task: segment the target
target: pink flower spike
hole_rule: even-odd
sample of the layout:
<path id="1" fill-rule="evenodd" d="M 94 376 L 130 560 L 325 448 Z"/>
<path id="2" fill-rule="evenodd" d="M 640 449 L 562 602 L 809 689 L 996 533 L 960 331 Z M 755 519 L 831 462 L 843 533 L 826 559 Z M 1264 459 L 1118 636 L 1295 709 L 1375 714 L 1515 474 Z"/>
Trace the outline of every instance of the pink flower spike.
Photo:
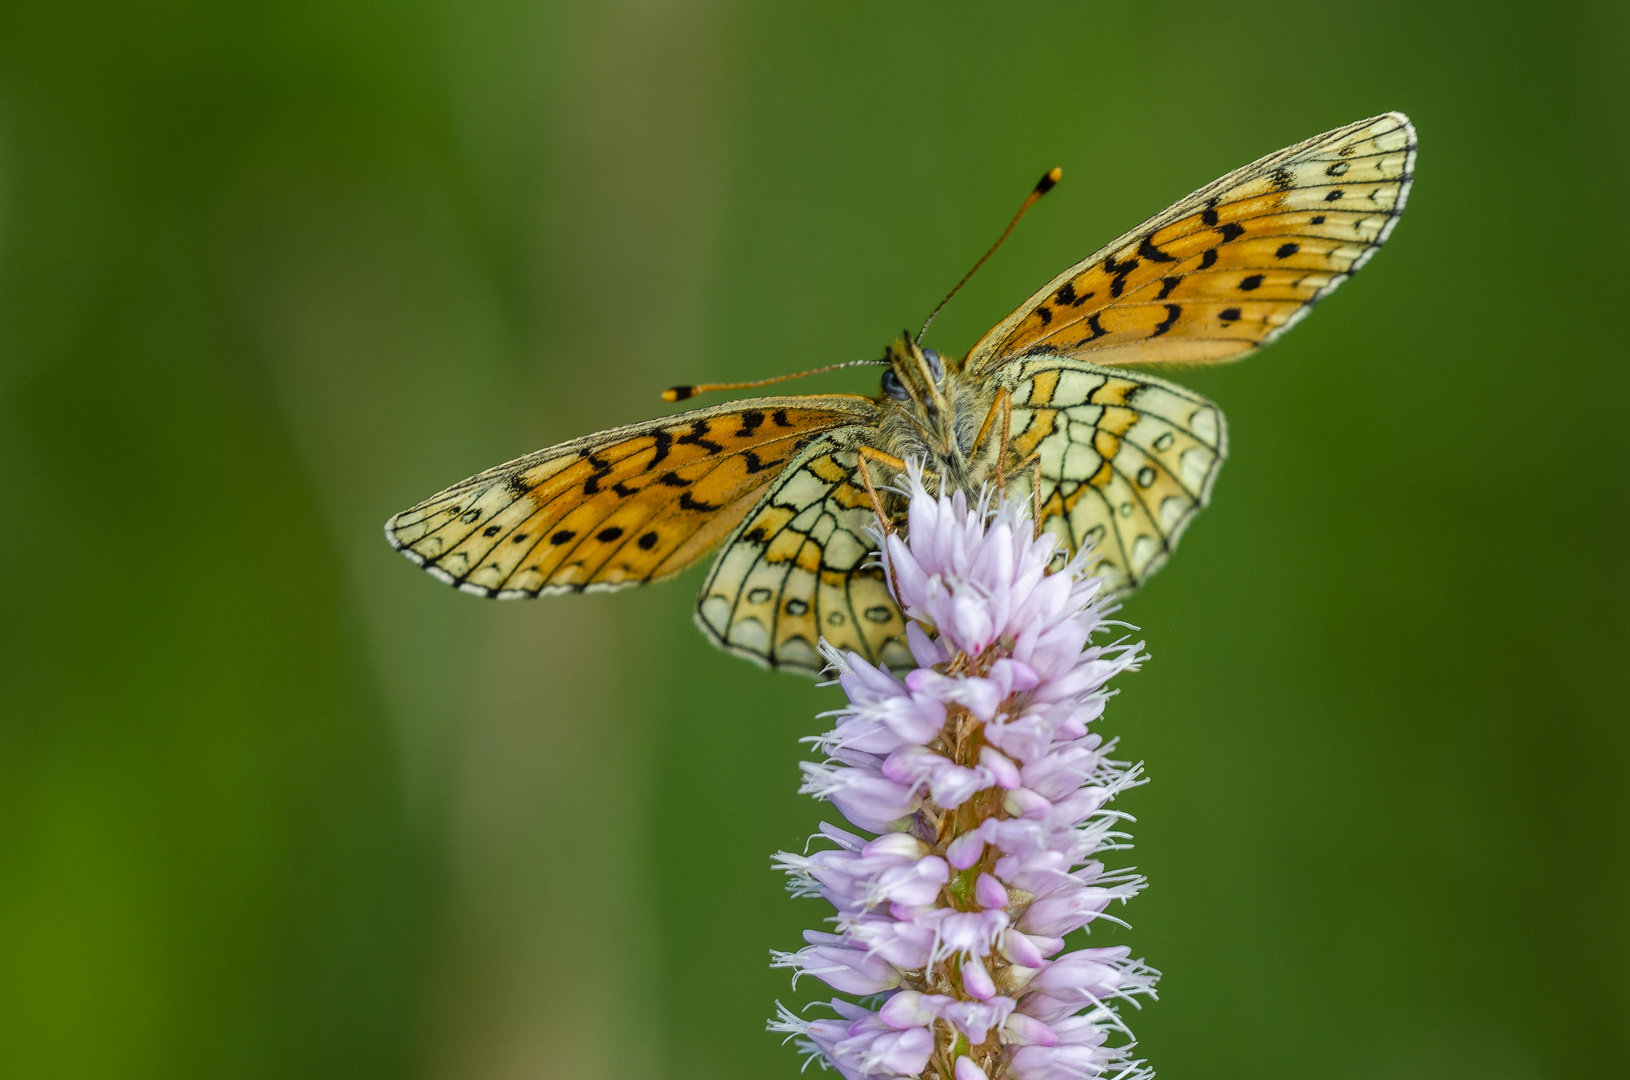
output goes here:
<path id="1" fill-rule="evenodd" d="M 912 464 L 905 478 L 908 528 L 881 541 L 886 579 L 906 619 L 904 642 L 916 666 L 897 675 L 859 656 L 820 644 L 849 703 L 813 743 L 828 760 L 803 764 L 804 792 L 827 800 L 865 836 L 823 825 L 830 848 L 776 855 L 794 895 L 823 897 L 837 909 L 831 930 L 807 931 L 804 949 L 772 955 L 774 965 L 815 977 L 848 995 L 888 995 L 874 1009 L 841 999 L 831 1002 L 838 1019 L 805 1020 L 782 1007 L 770 1027 L 847 1080 L 900 1080 L 929 1074 L 947 1080 L 1149 1080 L 1115 1008 L 1140 996 L 1152 998 L 1157 976 L 1121 946 L 1063 952 L 1065 935 L 1099 918 L 1110 902 L 1135 897 L 1143 878 L 1104 866 L 1102 857 L 1125 846 L 1127 817 L 1106 808 L 1120 792 L 1141 782 L 1141 766 L 1113 760 L 1113 744 L 1091 732 L 1112 692 L 1108 680 L 1139 665 L 1143 652 L 1105 624 L 1107 598 L 1079 553 L 1054 570 L 1054 536 L 1035 537 L 1018 478 L 1014 500 L 928 495 L 921 469 Z"/>

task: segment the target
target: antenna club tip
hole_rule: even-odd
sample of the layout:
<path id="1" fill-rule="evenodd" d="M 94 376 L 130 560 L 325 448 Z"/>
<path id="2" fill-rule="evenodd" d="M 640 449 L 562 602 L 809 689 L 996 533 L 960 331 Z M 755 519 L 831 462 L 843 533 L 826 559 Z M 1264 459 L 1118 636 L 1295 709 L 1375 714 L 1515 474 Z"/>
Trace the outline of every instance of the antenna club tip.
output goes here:
<path id="1" fill-rule="evenodd" d="M 672 403 L 688 399 L 695 396 L 698 392 L 696 386 L 682 385 L 669 388 L 662 392 L 661 397 L 666 402 Z"/>
<path id="2" fill-rule="evenodd" d="M 1035 190 L 1037 194 L 1045 194 L 1049 191 L 1062 179 L 1063 171 L 1061 167 L 1054 167 L 1045 174 L 1037 184 Z"/>

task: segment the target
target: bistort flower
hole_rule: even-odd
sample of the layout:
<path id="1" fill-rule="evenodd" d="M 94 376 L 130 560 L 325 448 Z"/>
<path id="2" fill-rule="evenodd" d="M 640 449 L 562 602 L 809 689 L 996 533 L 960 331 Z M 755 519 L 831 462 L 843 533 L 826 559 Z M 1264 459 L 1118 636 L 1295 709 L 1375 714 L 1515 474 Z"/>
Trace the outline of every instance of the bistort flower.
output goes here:
<path id="1" fill-rule="evenodd" d="M 769 1029 L 798 1039 L 801 1051 L 852 1080 L 911 1077 L 957 1080 L 1071 1080 L 1108 1075 L 1133 1080 L 1153 1075 L 1133 1054 L 1117 1005 L 1154 994 L 1155 973 L 1122 946 L 1064 950 L 1066 935 L 1104 917 L 1109 903 L 1132 898 L 1145 884 L 1141 875 L 1106 868 L 1101 856 L 1128 846 L 1124 815 L 1107 807 L 1117 793 L 1140 782 L 1140 768 L 1111 758 L 1114 745 L 1088 729 L 1105 708 L 1108 679 L 1139 666 L 1142 644 L 1093 642 L 1110 624 L 1085 550 L 1054 572 L 1055 539 L 1035 535 L 1022 500 L 969 507 L 963 495 L 931 497 L 911 469 L 907 537 L 880 536 L 887 579 L 907 620 L 907 639 L 918 666 L 900 678 L 854 654 L 823 648 L 849 700 L 831 731 L 813 741 L 828 760 L 803 764 L 804 792 L 825 798 L 864 835 L 822 824 L 830 849 L 775 857 L 795 894 L 822 896 L 837 909 L 832 932 L 806 931 L 803 950 L 773 953 L 774 963 L 868 1001 L 831 1000 L 832 1018 L 806 1019 L 782 1007 Z"/>

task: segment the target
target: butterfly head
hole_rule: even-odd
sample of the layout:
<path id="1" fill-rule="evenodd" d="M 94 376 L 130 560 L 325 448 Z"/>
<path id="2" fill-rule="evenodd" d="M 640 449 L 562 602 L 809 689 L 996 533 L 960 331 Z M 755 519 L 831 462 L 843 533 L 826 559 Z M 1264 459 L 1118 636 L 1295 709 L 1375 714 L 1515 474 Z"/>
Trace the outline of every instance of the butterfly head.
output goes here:
<path id="1" fill-rule="evenodd" d="M 970 388 L 958 377 L 959 371 L 934 350 L 919 347 L 908 334 L 889 346 L 885 358 L 887 364 L 881 382 L 885 412 L 883 426 L 891 433 L 890 445 L 904 457 L 913 456 L 923 461 L 928 472 L 959 486 L 972 486 L 976 479 L 971 457 L 981 457 L 972 445 L 981 409 L 968 399 Z"/>
<path id="2" fill-rule="evenodd" d="M 887 365 L 882 376 L 881 389 L 886 398 L 915 406 L 914 411 L 922 418 L 929 419 L 946 410 L 944 361 L 935 350 L 921 348 L 907 336 L 891 343 L 884 357 Z"/>

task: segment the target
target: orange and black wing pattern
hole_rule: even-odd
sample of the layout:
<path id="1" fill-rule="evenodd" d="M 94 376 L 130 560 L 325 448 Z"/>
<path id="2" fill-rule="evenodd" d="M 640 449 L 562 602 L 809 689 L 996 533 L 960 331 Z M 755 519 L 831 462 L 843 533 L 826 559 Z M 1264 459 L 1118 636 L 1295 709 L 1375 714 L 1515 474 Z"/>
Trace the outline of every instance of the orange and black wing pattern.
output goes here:
<path id="1" fill-rule="evenodd" d="M 496 598 L 532 597 L 563 592 L 608 590 L 671 577 L 701 559 L 733 530 L 802 447 L 825 431 L 873 423 L 876 407 L 869 399 L 851 394 L 750 399 L 590 435 L 482 472 L 393 517 L 385 526 L 388 542 L 432 575 L 469 593 Z"/>
<path id="2" fill-rule="evenodd" d="M 969 354 L 964 370 L 979 373 L 1015 357 L 1044 352 L 1111 366 L 1154 363 L 1207 363 L 1237 359 L 1274 340 L 1358 269 L 1384 244 L 1404 207 L 1415 166 L 1416 137 L 1406 116 L 1389 112 L 1304 141 L 1239 169 L 1174 205 L 1061 274 L 986 335 Z"/>

